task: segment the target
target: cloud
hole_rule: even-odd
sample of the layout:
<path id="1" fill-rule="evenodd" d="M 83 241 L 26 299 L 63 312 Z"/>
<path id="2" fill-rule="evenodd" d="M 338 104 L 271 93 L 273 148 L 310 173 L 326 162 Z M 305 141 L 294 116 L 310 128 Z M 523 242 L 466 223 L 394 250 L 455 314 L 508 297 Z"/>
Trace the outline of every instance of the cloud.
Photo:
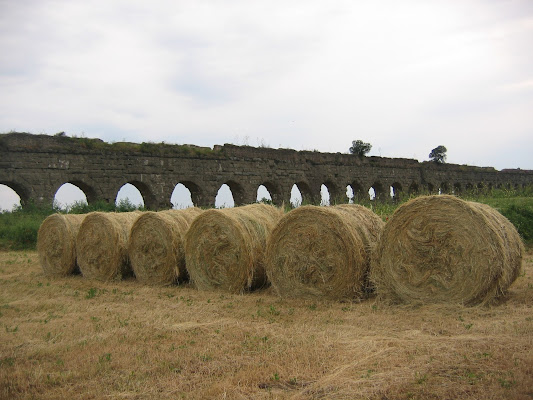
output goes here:
<path id="1" fill-rule="evenodd" d="M 210 146 L 245 137 L 274 146 L 347 152 L 352 140 L 361 139 L 373 143 L 373 155 L 427 159 L 430 150 L 440 144 L 448 146 L 450 162 L 503 166 L 508 161 L 522 168 L 533 168 L 531 157 L 516 151 L 515 143 L 532 147 L 533 55 L 529 49 L 533 30 L 533 4 L 528 1 L 505 2 L 481 0 L 423 2 L 415 0 L 403 2 L 339 1 L 327 3 L 319 1 L 209 1 L 149 3 L 123 0 L 100 6 L 90 2 L 28 1 L 0 3 L 0 52 L 6 56 L 0 66 L 0 131 L 15 130 L 52 133 L 63 131 L 111 140 L 179 142 Z"/>

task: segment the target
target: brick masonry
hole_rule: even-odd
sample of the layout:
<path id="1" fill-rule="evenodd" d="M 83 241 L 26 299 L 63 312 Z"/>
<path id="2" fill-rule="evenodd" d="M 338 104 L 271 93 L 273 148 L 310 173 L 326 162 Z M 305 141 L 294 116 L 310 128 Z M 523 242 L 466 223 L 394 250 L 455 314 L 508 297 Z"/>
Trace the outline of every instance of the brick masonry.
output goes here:
<path id="1" fill-rule="evenodd" d="M 52 202 L 59 187 L 68 182 L 78 186 L 85 194 L 89 203 L 101 199 L 113 203 L 120 188 L 127 183 L 133 184 L 141 192 L 146 207 L 152 209 L 171 208 L 170 198 L 176 185 L 182 182 L 190 191 L 194 204 L 200 206 L 213 206 L 220 186 L 225 183 L 231 188 L 236 206 L 255 202 L 259 185 L 264 185 L 269 191 L 275 204 L 290 203 L 292 185 L 297 184 L 304 201 L 315 202 L 320 200 L 321 184 L 326 186 L 333 201 L 346 202 L 346 187 L 350 184 L 356 196 L 368 196 L 368 190 L 373 187 L 379 200 L 389 198 L 390 186 L 398 196 L 417 191 L 442 192 L 458 192 L 472 188 L 507 187 L 519 187 L 533 184 L 533 171 L 516 169 L 498 171 L 493 168 L 417 161 L 412 159 L 397 159 L 377 157 L 358 157 L 350 154 L 313 152 L 229 145 L 217 146 L 212 149 L 189 145 L 180 145 L 119 143 L 107 144 L 98 139 L 76 138 L 18 133 L 0 134 L 0 183 L 11 187 L 20 197 L 23 204 L 32 201 L 39 203 Z"/>

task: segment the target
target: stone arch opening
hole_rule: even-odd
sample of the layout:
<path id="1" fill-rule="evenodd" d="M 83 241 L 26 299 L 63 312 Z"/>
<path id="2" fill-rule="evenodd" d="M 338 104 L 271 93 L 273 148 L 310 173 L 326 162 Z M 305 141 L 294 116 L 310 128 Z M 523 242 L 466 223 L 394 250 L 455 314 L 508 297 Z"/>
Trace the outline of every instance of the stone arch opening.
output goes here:
<path id="1" fill-rule="evenodd" d="M 325 195 L 328 199 L 328 203 L 327 205 L 340 203 L 341 204 L 346 202 L 346 197 L 345 193 L 342 193 L 338 186 L 330 180 L 326 180 L 321 186 L 321 203 L 325 199 Z M 327 191 L 327 196 L 326 194 Z"/>
<path id="2" fill-rule="evenodd" d="M 56 192 L 54 197 L 53 204 L 61 209 L 68 209 L 74 205 L 87 205 L 88 203 L 87 195 L 85 193 L 80 187 L 70 182 L 66 182 L 59 187 Z"/>
<path id="3" fill-rule="evenodd" d="M 272 203 L 272 197 L 270 193 L 270 192 L 265 185 L 262 184 L 258 186 L 257 192 L 256 201 L 265 203 L 270 204 Z"/>
<path id="4" fill-rule="evenodd" d="M 8 185 L 1 183 L 0 186 L 0 212 L 5 211 L 12 211 L 17 208 L 21 206 L 23 202 L 20 195 L 13 188 Z"/>
<path id="5" fill-rule="evenodd" d="M 442 182 L 440 185 L 438 190 L 438 194 L 446 194 L 450 193 L 450 186 L 448 182 Z"/>
<path id="6" fill-rule="evenodd" d="M 322 184 L 320 190 L 320 199 L 321 197 L 320 204 L 322 206 L 329 206 L 330 204 L 330 199 L 331 197 L 328 188 L 325 184 Z"/>
<path id="7" fill-rule="evenodd" d="M 244 200 L 245 196 L 243 187 L 238 182 L 231 180 L 228 181 L 224 183 L 230 188 L 234 202 L 234 206 L 240 206 L 244 204 Z"/>
<path id="8" fill-rule="evenodd" d="M 301 196 L 301 200 L 300 204 L 313 204 L 314 198 L 313 194 L 310 187 L 306 182 L 301 181 L 295 183 L 299 192 Z"/>
<path id="9" fill-rule="evenodd" d="M 121 186 L 116 196 L 115 200 L 115 204 L 117 207 L 122 206 L 134 206 L 137 208 L 142 207 L 151 208 L 145 203 L 145 199 L 141 190 L 135 184 L 128 182 Z"/>
<path id="10" fill-rule="evenodd" d="M 159 207 L 159 203 L 150 186 L 144 182 L 138 181 L 129 181 L 128 183 L 134 186 L 141 194 L 145 208 L 153 210 L 157 209 Z M 171 206 L 170 202 L 168 202 L 164 206 L 169 209 Z"/>
<path id="11" fill-rule="evenodd" d="M 279 185 L 270 181 L 265 181 L 259 186 L 258 191 L 261 186 L 263 186 L 270 196 L 270 199 L 272 203 L 278 205 L 282 205 L 283 201 L 281 190 Z M 265 191 L 261 188 L 261 194 L 266 195 Z M 262 199 L 259 198 L 259 192 L 258 195 L 258 201 Z"/>
<path id="12" fill-rule="evenodd" d="M 14 199 L 15 203 L 22 207 L 30 201 L 30 191 L 24 186 L 14 182 L 8 181 L 0 181 L 0 185 L 4 187 L 3 189 L 3 193 L 0 193 L 0 195 L 5 193 L 7 197 L 7 203 L 10 203 Z M 16 193 L 13 195 L 12 191 Z M 17 195 L 18 197 L 18 203 L 17 200 Z M 4 198 L 2 196 L 0 199 Z M 10 204 L 6 204 L 7 206 Z"/>
<path id="13" fill-rule="evenodd" d="M 457 182 L 453 184 L 452 194 L 454 194 L 456 195 L 461 193 L 462 192 L 462 188 L 460 183 Z"/>
<path id="14" fill-rule="evenodd" d="M 355 195 L 354 191 L 351 185 L 347 185 L 346 188 L 346 197 L 348 201 L 348 204 L 353 204 Z"/>
<path id="15" fill-rule="evenodd" d="M 229 185 L 225 183 L 221 185 L 219 189 L 215 198 L 215 208 L 231 208 L 235 206 L 235 202 L 232 191 Z"/>
<path id="16" fill-rule="evenodd" d="M 303 197 L 301 192 L 297 184 L 293 184 L 291 191 L 290 203 L 293 208 L 299 207 L 302 203 L 303 201 Z"/>
<path id="17" fill-rule="evenodd" d="M 173 209 L 183 209 L 194 206 L 192 198 L 192 194 L 190 190 L 187 186 L 182 183 L 178 183 L 175 187 L 172 193 L 170 200 Z"/>
<path id="18" fill-rule="evenodd" d="M 429 194 L 433 194 L 435 192 L 435 188 L 433 184 L 431 183 L 427 183 L 426 186 L 428 195 Z"/>
<path id="19" fill-rule="evenodd" d="M 396 182 L 394 182 L 390 187 L 390 196 L 392 200 L 396 202 L 400 201 L 402 189 L 402 185 L 400 183 Z"/>
<path id="20" fill-rule="evenodd" d="M 365 193 L 365 191 L 362 185 L 358 182 L 354 181 L 350 185 L 353 192 L 353 202 L 356 203 L 368 198 L 368 193 Z"/>
<path id="21" fill-rule="evenodd" d="M 472 192 L 473 190 L 473 184 L 469 183 L 468 182 L 465 186 L 467 192 Z"/>
<path id="22" fill-rule="evenodd" d="M 82 181 L 76 180 L 72 180 L 68 182 L 82 190 L 86 197 L 87 203 L 90 204 L 94 203 L 98 200 L 98 196 L 94 187 Z"/>
<path id="23" fill-rule="evenodd" d="M 417 182 L 412 182 L 409 187 L 408 190 L 408 194 L 411 195 L 417 195 L 420 191 L 420 187 Z"/>
<path id="24" fill-rule="evenodd" d="M 380 182 L 376 182 L 369 188 L 368 193 L 368 195 L 370 199 L 370 200 L 374 201 L 375 200 L 380 200 L 384 199 L 385 192 L 383 186 Z"/>
<path id="25" fill-rule="evenodd" d="M 181 181 L 177 184 L 182 184 L 188 190 L 190 194 L 191 200 L 194 206 L 197 206 L 204 205 L 203 200 L 203 193 L 199 186 L 195 183 L 191 181 Z"/>

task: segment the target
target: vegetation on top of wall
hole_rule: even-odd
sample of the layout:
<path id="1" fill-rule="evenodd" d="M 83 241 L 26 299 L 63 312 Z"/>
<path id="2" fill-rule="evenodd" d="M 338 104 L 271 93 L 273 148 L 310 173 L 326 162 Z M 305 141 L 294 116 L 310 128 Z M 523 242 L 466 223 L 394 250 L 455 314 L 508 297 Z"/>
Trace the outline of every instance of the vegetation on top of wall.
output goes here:
<path id="1" fill-rule="evenodd" d="M 162 155 L 169 154 L 177 154 L 194 156 L 211 154 L 215 151 L 208 147 L 201 147 L 193 145 L 188 145 L 168 144 L 164 142 L 159 143 L 149 142 L 142 142 L 139 146 L 138 151 L 145 153 Z"/>
<path id="2" fill-rule="evenodd" d="M 472 166 L 464 164 L 456 166 L 462 171 L 466 171 L 485 172 L 492 172 L 497 170 L 493 167 L 488 167 Z M 429 164 L 432 161 L 428 161 Z"/>
<path id="3" fill-rule="evenodd" d="M 175 154 L 195 156 L 209 154 L 213 152 L 212 148 L 190 145 L 170 144 L 163 142 L 158 143 L 152 142 L 143 142 L 139 144 L 130 142 L 115 142 L 109 143 L 102 141 L 99 139 L 92 139 L 81 137 L 67 137 L 71 143 L 76 143 L 87 149 L 96 150 L 120 152 L 139 152 L 154 155 L 177 155 Z"/>
<path id="4" fill-rule="evenodd" d="M 88 138 L 83 135 L 79 136 L 75 135 L 69 136 L 64 132 L 60 132 L 50 137 L 51 140 L 62 145 L 80 149 L 85 149 L 95 151 L 103 151 L 123 153 L 143 153 L 162 156 L 169 155 L 178 155 L 203 156 L 216 153 L 216 151 L 208 147 L 202 147 L 194 145 L 184 144 L 170 144 L 163 142 L 158 143 L 152 142 L 132 143 L 134 142 L 113 142 L 109 143 L 97 138 Z M 5 150 L 9 150 L 4 135 L 0 134 L 0 149 Z M 36 146 L 35 142 L 28 142 L 27 147 L 28 150 L 33 150 Z M 10 132 L 10 134 L 27 135 L 33 135 L 29 133 Z"/>

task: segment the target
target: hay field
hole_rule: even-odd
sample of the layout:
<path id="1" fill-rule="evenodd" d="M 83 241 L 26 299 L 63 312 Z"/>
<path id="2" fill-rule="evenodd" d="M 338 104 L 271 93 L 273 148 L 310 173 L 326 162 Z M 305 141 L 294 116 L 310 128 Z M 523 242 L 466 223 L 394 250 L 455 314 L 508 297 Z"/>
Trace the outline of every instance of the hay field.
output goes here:
<path id="1" fill-rule="evenodd" d="M 200 292 L 186 286 L 157 288 L 145 286 L 133 280 L 105 283 L 74 276 L 51 279 L 44 275 L 35 252 L 0 252 L 0 399 L 7 399 L 390 399 L 533 399 L 533 255 L 530 250 L 524 260 L 524 271 L 512 286 L 505 303 L 488 308 L 433 305 L 421 306 L 388 306 L 373 299 L 360 303 L 345 303 L 326 301 L 281 300 L 270 290 L 242 295 Z"/>

